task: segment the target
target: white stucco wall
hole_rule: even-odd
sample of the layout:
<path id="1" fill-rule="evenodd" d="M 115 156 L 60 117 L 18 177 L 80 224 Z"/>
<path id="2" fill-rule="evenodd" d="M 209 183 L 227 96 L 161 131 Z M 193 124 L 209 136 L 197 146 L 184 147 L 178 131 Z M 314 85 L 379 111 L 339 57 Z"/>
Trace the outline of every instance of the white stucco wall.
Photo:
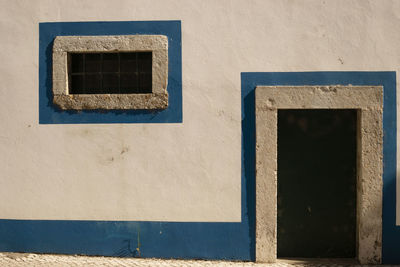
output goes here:
<path id="1" fill-rule="evenodd" d="M 0 218 L 13 219 L 135 220 L 172 221 L 241 221 L 241 134 L 240 73 L 255 71 L 372 71 L 376 70 L 400 71 L 400 1 L 378 0 L 338 1 L 318 0 L 308 1 L 188 0 L 117 0 L 113 1 L 67 0 L 0 0 L 0 34 L 1 38 L 0 69 Z M 182 20 L 183 124 L 112 124 L 38 125 L 38 23 L 66 21 L 123 21 L 129 20 Z"/>

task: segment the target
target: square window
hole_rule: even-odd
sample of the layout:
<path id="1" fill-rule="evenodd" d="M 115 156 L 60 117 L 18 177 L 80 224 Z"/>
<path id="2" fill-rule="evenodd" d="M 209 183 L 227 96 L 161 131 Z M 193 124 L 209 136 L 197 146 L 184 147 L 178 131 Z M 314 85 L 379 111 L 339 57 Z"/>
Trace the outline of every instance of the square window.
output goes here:
<path id="1" fill-rule="evenodd" d="M 152 94 L 152 56 L 151 52 L 132 52 L 130 53 L 88 53 L 74 54 L 68 58 L 70 67 L 69 79 L 71 79 L 69 94 L 138 94 L 143 93 Z M 141 70 L 139 73 L 139 67 Z"/>
<path id="2" fill-rule="evenodd" d="M 182 98 L 182 52 L 181 21 L 128 21 L 96 22 L 39 22 L 39 78 L 38 82 L 39 96 L 39 124 L 112 123 L 181 123 L 183 119 Z M 72 70 L 72 66 L 68 64 L 74 54 L 91 53 L 120 53 L 121 67 L 121 74 L 125 74 L 123 68 L 124 64 L 124 55 L 131 52 L 152 52 L 152 63 L 157 65 L 152 66 L 152 75 L 155 73 L 153 69 L 164 70 L 159 77 L 152 77 L 152 92 L 144 94 L 130 94 L 123 86 L 118 94 L 77 94 L 72 91 L 72 76 L 65 77 L 65 73 L 70 74 Z M 55 41 L 61 37 L 85 37 L 108 37 L 112 38 L 124 36 L 128 44 L 121 45 L 122 40 L 111 43 L 105 47 L 97 46 L 96 51 L 85 49 L 87 45 L 76 48 L 84 42 L 79 40 L 71 47 L 54 47 Z M 165 40 L 152 39 L 156 44 L 147 45 L 147 49 L 134 41 L 132 36 L 146 38 L 162 36 Z M 100 105 L 92 103 L 84 106 L 92 98 L 104 98 Z M 128 56 L 125 60 L 130 60 L 128 66 L 135 66 L 134 59 Z M 84 67 L 79 65 L 74 68 L 74 72 L 79 72 Z M 122 49 L 124 45 L 128 45 L 132 48 L 128 50 Z M 127 74 L 136 72 L 128 69 Z M 79 84 L 79 80 L 73 83 Z M 89 100 L 81 100 L 86 97 Z M 149 38 L 147 43 L 152 42 Z M 107 100 L 110 104 L 106 106 Z M 115 47 L 108 47 L 111 44 Z"/>
<path id="3" fill-rule="evenodd" d="M 167 83 L 168 79 L 168 38 L 163 35 L 122 35 L 120 36 L 57 36 L 54 41 L 53 48 L 53 103 L 65 110 L 100 109 L 166 109 L 168 105 Z"/>

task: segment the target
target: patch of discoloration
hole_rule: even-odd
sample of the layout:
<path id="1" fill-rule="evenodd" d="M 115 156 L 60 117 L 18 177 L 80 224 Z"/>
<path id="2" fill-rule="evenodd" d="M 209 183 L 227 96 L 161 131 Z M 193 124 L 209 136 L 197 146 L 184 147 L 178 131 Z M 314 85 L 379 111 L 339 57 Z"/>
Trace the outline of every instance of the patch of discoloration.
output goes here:
<path id="1" fill-rule="evenodd" d="M 277 113 L 278 109 L 358 109 L 358 135 L 357 212 L 357 257 L 361 264 L 381 264 L 382 252 L 382 208 L 383 138 L 382 124 L 383 104 L 383 86 L 340 86 L 334 85 L 332 86 L 262 86 L 256 88 L 256 262 L 275 262 L 277 253 Z"/>
<path id="2" fill-rule="evenodd" d="M 120 155 L 121 153 L 121 155 L 128 152 L 129 151 L 129 147 L 125 146 L 121 149 Z"/>
<path id="3" fill-rule="evenodd" d="M 167 90 L 168 72 L 168 40 L 166 36 L 160 35 L 122 35 L 120 36 L 57 36 L 54 41 L 53 50 L 53 103 L 63 110 L 102 109 L 166 109 L 168 106 L 168 94 Z M 146 94 L 89 94 L 69 95 L 68 66 L 68 53 L 75 52 L 122 52 L 152 51 L 152 93 Z"/>

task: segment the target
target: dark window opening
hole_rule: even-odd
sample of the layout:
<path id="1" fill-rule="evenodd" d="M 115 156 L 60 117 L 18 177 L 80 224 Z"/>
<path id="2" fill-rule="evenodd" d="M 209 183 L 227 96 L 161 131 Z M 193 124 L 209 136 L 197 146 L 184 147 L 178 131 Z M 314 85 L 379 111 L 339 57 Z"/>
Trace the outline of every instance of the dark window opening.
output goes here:
<path id="1" fill-rule="evenodd" d="M 353 110 L 278 110 L 278 178 L 277 251 L 278 257 L 321 258 L 356 258 L 356 175 L 357 141 L 356 133 L 357 111 Z"/>
<path id="2" fill-rule="evenodd" d="M 69 53 L 69 80 L 70 78 L 69 94 L 137 94 L 152 93 L 152 52 L 122 52 L 118 53 Z"/>

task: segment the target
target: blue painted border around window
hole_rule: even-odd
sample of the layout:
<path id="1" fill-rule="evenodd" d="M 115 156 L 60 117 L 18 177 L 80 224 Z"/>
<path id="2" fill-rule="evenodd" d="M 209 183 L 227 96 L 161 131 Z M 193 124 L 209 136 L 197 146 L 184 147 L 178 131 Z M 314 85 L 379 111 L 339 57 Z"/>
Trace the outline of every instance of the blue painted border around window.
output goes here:
<path id="1" fill-rule="evenodd" d="M 182 123 L 182 66 L 181 43 L 181 21 L 121 21 L 119 22 L 49 22 L 39 23 L 39 124 L 66 124 L 89 123 Z M 104 111 L 63 111 L 59 109 L 52 104 L 52 49 L 54 37 L 67 35 L 71 36 L 86 35 L 136 35 L 134 34 L 165 35 L 168 37 L 168 55 L 169 59 L 168 70 L 168 83 L 167 90 L 169 94 L 169 105 L 167 109 L 163 110 L 134 110 L 124 111 L 120 110 Z"/>
<path id="2" fill-rule="evenodd" d="M 0 220 L 0 251 L 78 254 L 132 257 L 138 257 L 138 240 L 140 244 L 140 257 L 202 259 L 255 260 L 255 107 L 254 88 L 259 85 L 329 85 L 333 84 L 350 85 L 384 85 L 384 176 L 383 241 L 383 261 L 388 264 L 400 263 L 400 254 L 396 253 L 400 245 L 400 227 L 395 226 L 395 212 L 396 194 L 395 190 L 396 176 L 396 76 L 395 72 L 311 72 L 267 73 L 241 73 L 242 145 L 242 157 L 241 190 L 242 194 L 241 209 L 242 222 L 238 223 L 220 222 L 187 222 L 83 221 L 12 220 Z"/>

